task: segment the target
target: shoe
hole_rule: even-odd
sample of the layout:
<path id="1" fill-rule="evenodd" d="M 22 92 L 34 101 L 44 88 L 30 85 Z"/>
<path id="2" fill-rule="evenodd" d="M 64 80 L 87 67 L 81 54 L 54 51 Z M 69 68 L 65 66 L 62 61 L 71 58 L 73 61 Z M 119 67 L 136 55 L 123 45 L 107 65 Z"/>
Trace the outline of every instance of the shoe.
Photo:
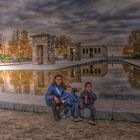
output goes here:
<path id="1" fill-rule="evenodd" d="M 79 119 L 78 118 L 74 118 L 73 121 L 75 122 L 79 122 Z"/>
<path id="2" fill-rule="evenodd" d="M 95 120 L 91 119 L 89 120 L 89 124 L 94 125 L 95 125 Z"/>
<path id="3" fill-rule="evenodd" d="M 83 121 L 83 118 L 82 117 L 78 117 L 79 122 L 80 121 Z"/>
<path id="4" fill-rule="evenodd" d="M 75 122 L 83 121 L 83 118 L 79 117 L 77 117 L 72 120 Z"/>

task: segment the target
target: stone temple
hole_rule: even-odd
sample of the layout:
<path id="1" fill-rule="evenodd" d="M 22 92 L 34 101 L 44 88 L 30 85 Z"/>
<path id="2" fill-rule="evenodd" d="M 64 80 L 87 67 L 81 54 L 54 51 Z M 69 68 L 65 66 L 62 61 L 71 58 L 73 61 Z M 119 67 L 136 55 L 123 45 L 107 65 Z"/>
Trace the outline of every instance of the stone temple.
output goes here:
<path id="1" fill-rule="evenodd" d="M 49 34 L 46 34 L 42 33 L 44 34 L 32 35 L 32 37 L 31 35 L 33 44 L 32 51 L 32 63 L 35 64 L 45 64 L 43 65 L 50 64 L 54 64 L 55 62 L 55 52 L 56 40 L 56 36 L 53 36 Z M 81 45 L 81 43 L 72 43 L 67 49 L 67 57 L 66 59 L 70 61 L 77 61 L 82 59 L 97 58 L 107 57 L 107 47 L 103 45 Z"/>

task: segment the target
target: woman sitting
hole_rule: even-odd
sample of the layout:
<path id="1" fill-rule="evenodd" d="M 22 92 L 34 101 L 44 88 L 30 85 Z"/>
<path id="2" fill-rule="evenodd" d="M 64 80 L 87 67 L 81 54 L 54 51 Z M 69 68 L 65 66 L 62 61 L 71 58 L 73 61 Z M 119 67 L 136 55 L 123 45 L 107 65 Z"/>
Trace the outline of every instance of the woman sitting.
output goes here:
<path id="1" fill-rule="evenodd" d="M 63 78 L 62 75 L 58 74 L 55 76 L 54 77 L 54 81 L 49 87 L 45 95 L 45 99 L 46 103 L 49 107 L 51 107 L 53 114 L 54 118 L 56 121 L 60 120 L 60 112 L 67 106 L 65 102 L 62 101 L 61 97 L 63 96 L 64 92 L 65 88 L 66 90 L 66 86 L 63 82 Z M 75 89 L 74 87 L 73 90 L 77 91 L 76 87 Z"/>

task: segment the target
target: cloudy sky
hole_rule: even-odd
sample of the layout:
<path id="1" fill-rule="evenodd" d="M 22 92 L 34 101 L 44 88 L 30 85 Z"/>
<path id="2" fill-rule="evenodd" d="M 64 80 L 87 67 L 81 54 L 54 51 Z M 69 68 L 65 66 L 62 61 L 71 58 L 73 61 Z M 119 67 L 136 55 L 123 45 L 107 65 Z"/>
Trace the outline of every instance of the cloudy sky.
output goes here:
<path id="1" fill-rule="evenodd" d="M 71 36 L 74 41 L 81 41 L 86 44 L 96 43 L 100 44 L 103 43 L 105 44 L 109 42 L 121 42 L 125 43 L 131 30 L 138 28 L 140 28 L 140 0 L 0 0 L 0 32 L 9 37 L 14 29 L 27 29 L 33 34 L 41 32 L 45 32 L 50 33 L 56 35 L 65 34 Z"/>

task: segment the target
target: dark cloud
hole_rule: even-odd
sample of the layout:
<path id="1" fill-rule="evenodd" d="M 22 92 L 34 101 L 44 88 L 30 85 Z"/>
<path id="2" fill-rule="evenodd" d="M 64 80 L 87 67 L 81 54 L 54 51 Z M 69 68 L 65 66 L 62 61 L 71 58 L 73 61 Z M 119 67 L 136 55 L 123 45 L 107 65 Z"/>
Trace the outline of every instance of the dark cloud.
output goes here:
<path id="1" fill-rule="evenodd" d="M 131 30 L 136 29 L 134 28 L 139 28 L 140 24 L 140 0 L 126 0 L 122 1 L 120 0 L 116 1 L 110 0 L 102 1 L 104 0 L 21 0 L 23 1 L 15 0 L 0 0 L 0 18 L 1 16 L 0 24 L 0 28 L 1 32 L 7 32 L 7 34 L 14 29 L 19 28 L 24 28 L 28 30 L 32 33 L 44 32 L 48 32 L 54 34 L 66 34 L 72 37 L 74 41 L 91 42 L 91 43 L 96 42 L 104 43 L 111 39 L 122 39 L 127 38 Z"/>

